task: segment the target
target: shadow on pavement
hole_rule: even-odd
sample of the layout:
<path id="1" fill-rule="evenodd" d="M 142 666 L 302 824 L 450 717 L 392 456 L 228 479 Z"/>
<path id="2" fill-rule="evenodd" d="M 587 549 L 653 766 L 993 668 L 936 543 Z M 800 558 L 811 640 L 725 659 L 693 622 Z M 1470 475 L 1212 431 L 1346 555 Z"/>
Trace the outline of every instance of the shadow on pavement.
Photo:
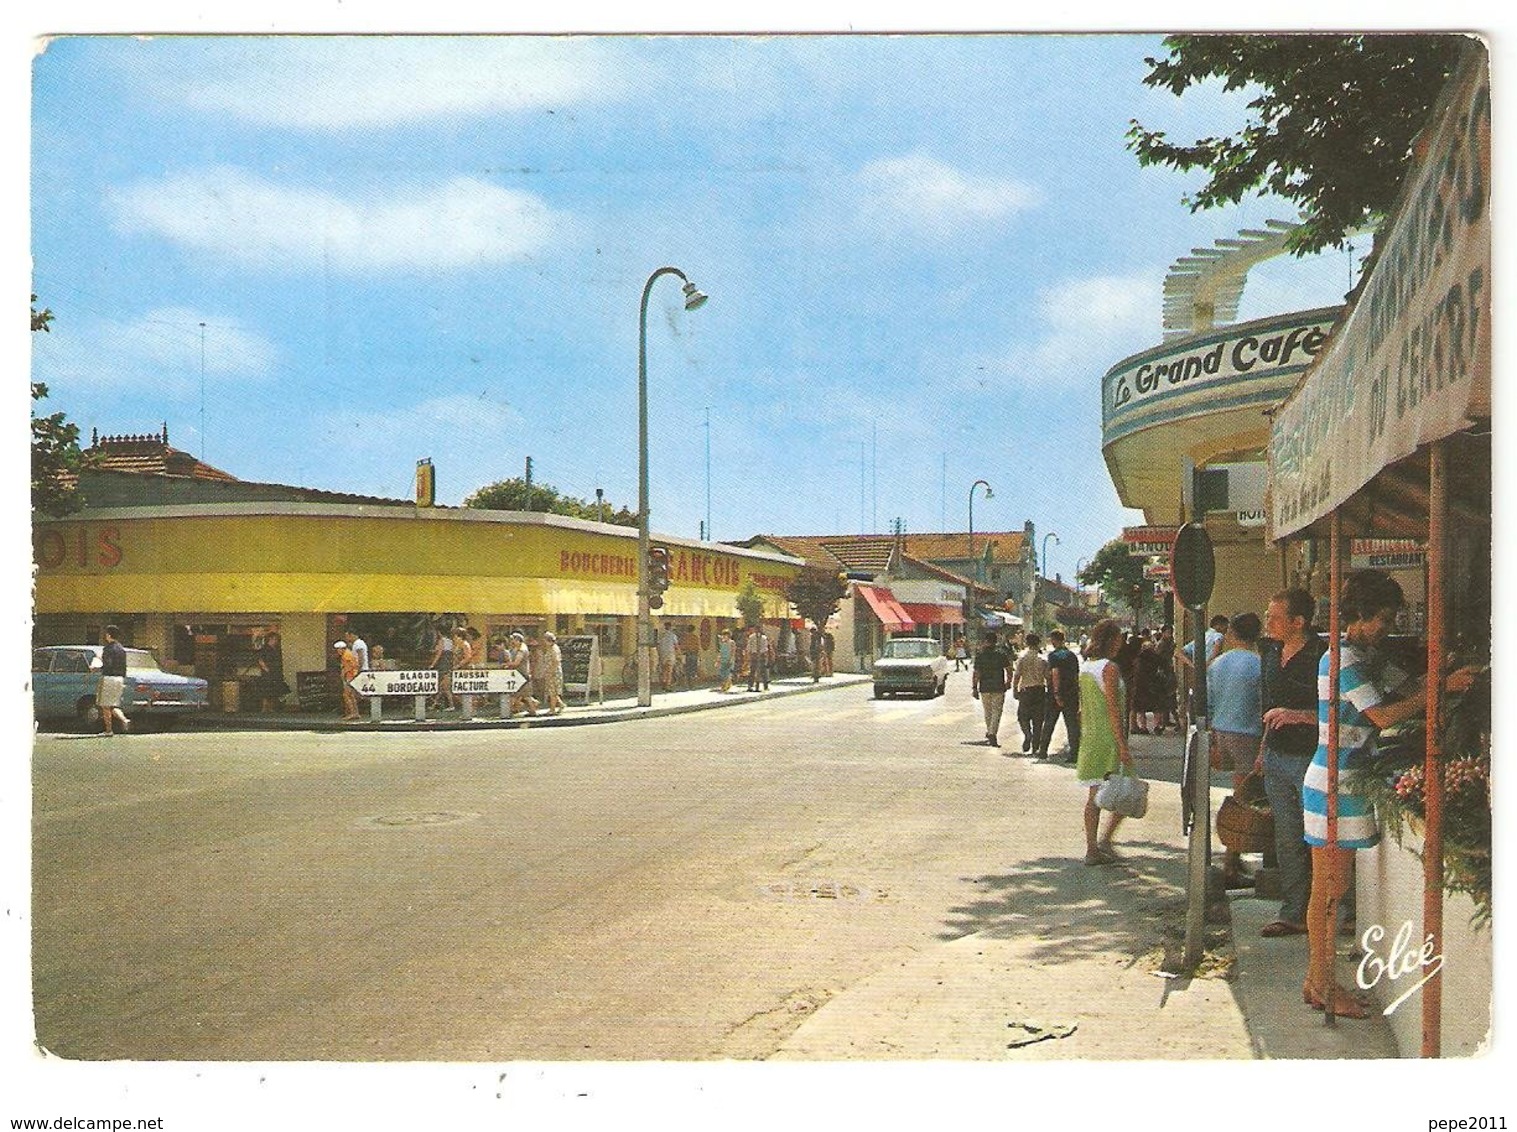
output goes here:
<path id="1" fill-rule="evenodd" d="M 1133 963 L 1148 955 L 1161 965 L 1177 918 L 1183 923 L 1185 904 L 1185 852 L 1162 842 L 1136 840 L 1123 842 L 1119 831 L 1117 848 L 1123 859 L 1114 865 L 1086 866 L 1078 859 L 1046 856 L 1034 859 L 1008 873 L 970 878 L 986 897 L 951 909 L 939 938 L 948 941 L 977 933 L 993 939 L 1038 938 L 1029 958 L 1053 964 L 1115 953 L 1129 955 Z"/>

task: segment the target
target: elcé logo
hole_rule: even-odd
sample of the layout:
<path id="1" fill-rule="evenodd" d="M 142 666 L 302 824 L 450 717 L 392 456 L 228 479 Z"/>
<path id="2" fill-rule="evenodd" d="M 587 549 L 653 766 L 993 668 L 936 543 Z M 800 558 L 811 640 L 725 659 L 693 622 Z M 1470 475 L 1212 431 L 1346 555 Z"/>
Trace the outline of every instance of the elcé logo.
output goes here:
<path id="1" fill-rule="evenodd" d="M 1362 934 L 1362 946 L 1365 953 L 1356 972 L 1356 982 L 1361 989 L 1369 991 L 1384 978 L 1392 982 L 1420 971 L 1425 972 L 1420 979 L 1384 1008 L 1382 1016 L 1389 1016 L 1408 998 L 1442 970 L 1443 956 L 1433 954 L 1433 938 L 1430 933 L 1417 951 L 1410 950 L 1413 926 L 1409 920 L 1403 923 L 1393 940 L 1388 954 L 1383 958 L 1375 952 L 1375 945 L 1385 939 L 1386 929 L 1380 925 L 1371 925 Z"/>

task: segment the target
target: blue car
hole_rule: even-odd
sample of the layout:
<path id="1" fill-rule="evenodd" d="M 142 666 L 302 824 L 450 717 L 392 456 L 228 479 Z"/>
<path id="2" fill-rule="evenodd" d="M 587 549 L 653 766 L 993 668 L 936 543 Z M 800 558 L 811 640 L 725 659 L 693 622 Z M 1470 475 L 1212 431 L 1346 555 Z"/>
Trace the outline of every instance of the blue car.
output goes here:
<path id="1" fill-rule="evenodd" d="M 100 678 L 102 645 L 63 645 L 40 648 L 33 651 L 32 679 L 35 717 L 40 720 L 74 719 L 87 723 L 98 721 L 96 694 Z M 134 723 L 145 718 L 170 724 L 177 717 L 206 709 L 208 702 L 208 682 L 203 679 L 163 671 L 151 650 L 127 648 L 127 674 L 122 706 L 123 713 Z"/>

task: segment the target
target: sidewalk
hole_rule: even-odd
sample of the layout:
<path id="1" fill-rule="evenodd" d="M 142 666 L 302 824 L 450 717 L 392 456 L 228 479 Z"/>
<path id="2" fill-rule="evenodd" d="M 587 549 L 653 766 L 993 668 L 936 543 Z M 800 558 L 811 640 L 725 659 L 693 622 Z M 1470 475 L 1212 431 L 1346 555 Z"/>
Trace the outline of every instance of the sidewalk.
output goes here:
<path id="1" fill-rule="evenodd" d="M 1206 956 L 1196 977 L 1167 976 L 1183 951 L 1186 869 L 1185 839 L 1179 834 L 1178 740 L 1139 736 L 1134 739 L 1134 756 L 1152 782 L 1150 814 L 1119 832 L 1121 863 L 1092 869 L 1069 857 L 1025 859 L 1004 876 L 980 879 L 990 890 L 962 911 L 963 934 L 928 948 L 840 993 L 795 1029 L 774 1056 L 776 1060 L 945 1059 L 985 1061 L 1128 1060 L 1372 1059 L 1398 1056 L 1388 1025 L 1382 1018 L 1339 1020 L 1332 1030 L 1300 998 L 1306 959 L 1305 938 L 1262 939 L 1258 932 L 1278 911 L 1278 903 L 1237 894 L 1226 903 L 1229 923 L 1208 923 Z M 1010 765 L 1023 773 L 1019 787 L 1031 821 L 1041 820 L 1039 795 L 1055 790 L 1066 810 L 1073 767 L 1019 760 Z"/>
<path id="2" fill-rule="evenodd" d="M 370 722 L 368 703 L 362 702 L 363 720 L 346 722 L 335 713 L 275 712 L 206 713 L 182 719 L 179 724 L 187 730 L 279 730 L 389 733 L 403 731 L 420 731 L 581 726 L 683 714 L 849 686 L 870 684 L 873 678 L 866 674 L 840 673 L 814 682 L 809 675 L 772 680 L 769 690 L 750 692 L 738 683 L 726 694 L 715 687 L 654 693 L 652 707 L 638 707 L 635 692 L 584 703 L 582 695 L 571 698 L 563 713 L 554 717 L 542 709 L 534 716 L 520 714 L 508 720 L 496 715 L 498 696 L 476 697 L 473 717 L 457 712 L 428 713 L 426 721 L 416 721 L 411 697 L 389 697 L 385 703 L 385 717 L 379 722 Z"/>

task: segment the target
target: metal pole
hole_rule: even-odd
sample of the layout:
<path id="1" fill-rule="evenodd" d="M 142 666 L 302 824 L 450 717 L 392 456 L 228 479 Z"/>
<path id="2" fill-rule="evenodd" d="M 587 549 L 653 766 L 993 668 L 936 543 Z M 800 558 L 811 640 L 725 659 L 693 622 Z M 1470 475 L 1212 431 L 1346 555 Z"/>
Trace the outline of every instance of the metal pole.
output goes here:
<path id="1" fill-rule="evenodd" d="M 703 538 L 708 541 L 712 540 L 711 527 L 711 434 L 710 409 L 708 405 L 705 409 L 705 423 L 706 501 L 706 514 Z"/>
<path id="2" fill-rule="evenodd" d="M 1443 955 L 1443 837 L 1442 728 L 1445 698 L 1443 676 L 1447 607 L 1446 563 L 1448 502 L 1446 440 L 1431 445 L 1429 473 L 1429 519 L 1426 599 L 1427 671 L 1426 750 L 1424 774 L 1425 828 L 1423 852 L 1423 937 L 1430 942 L 1433 955 Z M 1441 1058 L 1441 1017 L 1442 989 L 1441 965 L 1421 990 L 1421 1057 Z"/>
<path id="3" fill-rule="evenodd" d="M 1191 798 L 1193 820 L 1188 848 L 1188 899 L 1184 967 L 1193 974 L 1204 955 L 1204 933 L 1211 832 L 1209 725 L 1208 721 L 1206 628 L 1208 620 L 1206 605 L 1191 609 L 1194 617 L 1194 686 L 1192 690 L 1192 716 L 1196 731 L 1196 750 L 1192 759 L 1194 769 Z M 1198 497 L 1200 471 L 1193 472 L 1193 499 Z"/>
<path id="4" fill-rule="evenodd" d="M 1327 879 L 1330 892 L 1337 891 L 1341 870 L 1337 836 L 1340 720 L 1339 690 L 1341 666 L 1341 596 L 1342 578 L 1341 547 L 1341 513 L 1335 509 L 1330 518 L 1329 580 L 1330 600 L 1329 629 L 1329 676 L 1326 808 Z M 1335 1004 L 1337 995 L 1336 961 L 1337 907 L 1336 901 L 1325 911 L 1326 923 L 1318 925 L 1316 958 L 1320 969 L 1328 972 L 1328 985 L 1323 989 L 1325 1026 L 1336 1026 Z"/>
<path id="5" fill-rule="evenodd" d="M 639 360 L 638 387 L 639 409 L 639 485 L 637 577 L 638 591 L 637 598 L 638 706 L 651 706 L 651 667 L 654 655 L 648 568 L 648 553 L 650 548 L 648 446 L 647 351 L 646 338 L 647 313 L 651 291 L 655 282 L 664 275 L 675 275 L 688 285 L 690 281 L 680 269 L 665 265 L 650 275 L 642 292 L 639 323 Z"/>

